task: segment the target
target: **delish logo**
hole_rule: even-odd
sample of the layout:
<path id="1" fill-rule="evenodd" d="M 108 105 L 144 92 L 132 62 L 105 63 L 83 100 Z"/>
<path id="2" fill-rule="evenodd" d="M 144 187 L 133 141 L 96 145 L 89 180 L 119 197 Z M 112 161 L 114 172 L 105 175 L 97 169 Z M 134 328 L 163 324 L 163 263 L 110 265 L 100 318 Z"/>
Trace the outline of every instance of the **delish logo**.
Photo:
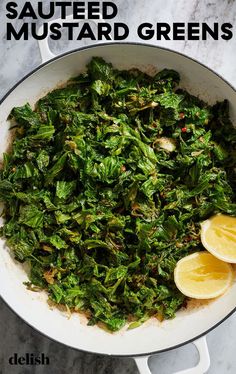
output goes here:
<path id="1" fill-rule="evenodd" d="M 9 359 L 9 364 L 12 365 L 49 365 L 49 357 L 48 357 L 43 353 L 39 354 L 29 353 L 24 353 L 26 354 L 21 356 L 17 354 L 19 353 L 14 353 Z"/>

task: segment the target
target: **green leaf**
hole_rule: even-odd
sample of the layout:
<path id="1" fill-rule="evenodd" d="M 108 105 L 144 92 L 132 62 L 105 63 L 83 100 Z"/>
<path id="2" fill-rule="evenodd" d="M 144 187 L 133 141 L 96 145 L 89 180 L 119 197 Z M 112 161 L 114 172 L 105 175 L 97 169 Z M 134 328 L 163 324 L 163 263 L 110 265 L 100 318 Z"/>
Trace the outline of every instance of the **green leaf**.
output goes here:
<path id="1" fill-rule="evenodd" d="M 159 103 L 165 108 L 167 109 L 169 108 L 177 110 L 178 109 L 180 104 L 183 99 L 184 98 L 180 95 L 176 94 L 168 91 L 155 97 L 155 100 Z"/>
<path id="2" fill-rule="evenodd" d="M 40 171 L 44 171 L 47 167 L 49 165 L 49 161 L 50 161 L 49 155 L 45 150 L 41 150 L 38 155 L 36 160 L 38 167 Z"/>
<path id="3" fill-rule="evenodd" d="M 60 199 L 65 199 L 73 194 L 74 191 L 76 187 L 76 181 L 72 181 L 68 182 L 64 181 L 57 181 L 56 184 L 56 196 Z"/>
<path id="4" fill-rule="evenodd" d="M 105 82 L 103 82 L 100 80 L 95 80 L 93 83 L 91 88 L 99 95 L 102 95 L 107 96 L 109 93 L 111 89 L 111 86 Z"/>
<path id="5" fill-rule="evenodd" d="M 57 284 L 53 284 L 48 286 L 50 291 L 51 291 L 51 296 L 54 302 L 59 303 L 63 300 L 64 296 L 64 292 L 62 288 L 58 285 Z"/>
<path id="6" fill-rule="evenodd" d="M 26 162 L 25 164 L 18 167 L 14 173 L 13 177 L 15 180 L 24 179 L 35 177 L 38 175 L 38 171 L 35 168 L 32 162 Z"/>
<path id="7" fill-rule="evenodd" d="M 126 275 L 128 270 L 128 268 L 122 265 L 117 268 L 111 268 L 107 271 L 105 279 L 105 284 L 108 284 L 121 278 L 123 279 Z"/>
<path id="8" fill-rule="evenodd" d="M 32 228 L 39 228 L 43 226 L 44 217 L 44 213 L 35 206 L 33 205 L 24 205 L 26 206 L 21 206 L 20 209 L 19 222 L 23 224 Z"/>
<path id="9" fill-rule="evenodd" d="M 31 136 L 32 139 L 35 140 L 47 140 L 45 141 L 51 140 L 55 131 L 55 130 L 54 126 L 50 125 L 41 125 L 39 128 L 39 129 L 36 134 Z"/>
<path id="10" fill-rule="evenodd" d="M 65 165 L 67 158 L 67 153 L 63 153 L 61 156 L 51 168 L 52 169 L 49 169 L 46 177 L 46 181 L 49 183 L 52 183 L 53 179 L 60 174 L 60 173 L 63 169 Z"/>
<path id="11" fill-rule="evenodd" d="M 88 68 L 88 72 L 92 79 L 93 80 L 99 80 L 103 82 L 109 82 L 113 80 L 114 78 L 114 71 L 111 64 L 110 64 L 106 62 L 100 57 L 94 57 L 87 66 Z"/>
<path id="12" fill-rule="evenodd" d="M 60 238 L 60 236 L 55 234 L 53 235 L 49 238 L 49 242 L 55 247 L 60 250 L 60 249 L 64 249 L 68 248 L 68 246 L 64 240 Z"/>
<path id="13" fill-rule="evenodd" d="M 13 108 L 10 115 L 10 119 L 14 118 L 18 123 L 27 127 L 31 126 L 36 128 L 41 125 L 41 123 L 39 115 L 33 111 L 28 103 L 27 104 L 21 107 L 17 107 Z"/>
<path id="14" fill-rule="evenodd" d="M 8 239 L 7 244 L 12 248 L 17 259 L 21 261 L 25 261 L 32 253 L 34 249 L 32 243 L 30 243 L 19 237 L 19 235 L 13 235 L 12 238 Z"/>

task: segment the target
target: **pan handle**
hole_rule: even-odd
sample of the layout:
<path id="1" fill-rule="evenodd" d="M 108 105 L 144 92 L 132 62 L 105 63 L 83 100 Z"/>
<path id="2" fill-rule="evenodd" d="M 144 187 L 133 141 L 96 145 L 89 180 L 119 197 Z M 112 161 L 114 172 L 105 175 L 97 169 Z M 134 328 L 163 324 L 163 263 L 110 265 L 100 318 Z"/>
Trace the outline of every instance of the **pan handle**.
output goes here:
<path id="1" fill-rule="evenodd" d="M 210 360 L 208 348 L 206 338 L 206 336 L 203 337 L 193 342 L 197 349 L 199 354 L 199 360 L 198 364 L 194 367 L 176 372 L 176 373 L 173 374 L 202 374 L 206 373 L 210 366 Z M 151 372 L 148 365 L 148 360 L 150 356 L 146 356 L 142 357 L 135 357 L 134 359 L 139 370 L 140 374 L 151 374 Z"/>
<path id="2" fill-rule="evenodd" d="M 50 49 L 48 41 L 49 41 L 49 34 L 46 38 L 42 40 L 38 40 L 38 43 L 42 61 L 42 63 L 44 63 L 52 59 L 57 56 L 50 50 Z M 77 22 L 88 21 L 93 22 L 97 27 L 98 23 L 105 22 L 100 13 L 98 13 L 99 18 L 96 20 L 89 20 L 88 17 L 87 12 L 85 12 L 85 18 L 82 20 L 77 20 L 73 19 L 73 14 L 69 15 L 64 19 L 59 18 L 48 22 L 49 28 L 52 23 L 58 23 L 61 25 L 64 23 L 73 23 Z M 38 30 L 41 35 L 43 32 L 43 26 L 44 25 L 40 26 Z"/>

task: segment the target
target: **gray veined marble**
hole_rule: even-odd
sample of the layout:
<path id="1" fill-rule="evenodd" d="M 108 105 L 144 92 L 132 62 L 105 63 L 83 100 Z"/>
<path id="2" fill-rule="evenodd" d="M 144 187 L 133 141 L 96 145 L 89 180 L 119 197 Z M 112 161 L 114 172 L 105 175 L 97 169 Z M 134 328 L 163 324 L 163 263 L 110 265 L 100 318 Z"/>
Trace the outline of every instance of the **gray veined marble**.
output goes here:
<path id="1" fill-rule="evenodd" d="M 0 300 L 0 374 L 63 374 L 67 373 L 76 374 L 137 374 L 137 369 L 132 359 L 124 359 L 104 357 L 79 352 L 65 347 L 48 339 L 32 329 L 17 316 Z M 114 21 L 128 23 L 130 30 L 128 41 L 139 41 L 136 31 L 138 25 L 143 22 L 149 22 L 154 24 L 158 22 L 208 22 L 208 24 L 230 22 L 235 26 L 236 14 L 236 2 L 232 0 L 177 0 L 115 0 L 120 12 Z M 5 12 L 6 0 L 0 0 L 0 98 L 4 95 L 18 80 L 40 64 L 40 56 L 37 42 L 31 39 L 27 41 L 6 41 Z M 220 40 L 194 41 L 158 41 L 154 39 L 146 43 L 164 46 L 184 53 L 202 62 L 216 71 L 229 81 L 236 87 L 236 36 L 229 41 Z M 211 360 L 210 374 L 234 374 L 236 370 L 235 341 L 236 325 L 236 315 L 234 315 L 207 336 Z M 169 374 L 197 363 L 198 356 L 192 344 L 179 349 L 157 355 L 150 359 L 150 364 L 153 374 Z M 9 367 L 8 358 L 15 352 L 22 354 L 29 352 L 43 352 L 50 357 L 50 364 L 48 368 L 39 366 L 31 367 Z M 52 43 L 52 49 L 58 53 L 80 46 L 80 42 L 69 42 L 63 41 Z M 19 25 L 25 20 L 12 22 L 15 26 Z M 43 1 L 48 4 L 49 0 Z M 17 3 L 24 3 L 22 0 Z M 30 3 L 35 4 L 35 0 Z"/>

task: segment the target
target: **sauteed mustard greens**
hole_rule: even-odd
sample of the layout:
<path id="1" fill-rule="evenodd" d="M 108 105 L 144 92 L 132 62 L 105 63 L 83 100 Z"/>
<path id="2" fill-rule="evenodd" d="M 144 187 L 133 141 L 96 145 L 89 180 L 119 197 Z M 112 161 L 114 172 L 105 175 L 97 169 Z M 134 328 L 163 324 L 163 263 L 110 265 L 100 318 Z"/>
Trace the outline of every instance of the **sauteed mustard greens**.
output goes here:
<path id="1" fill-rule="evenodd" d="M 236 216 L 236 193 L 235 152 L 236 132 L 229 118 L 227 100 L 211 106 L 178 87 L 180 78 L 176 71 L 164 69 L 152 77 L 137 70 L 119 71 L 97 56 L 89 62 L 86 72 L 68 82 L 64 88 L 56 89 L 38 101 L 34 110 L 27 104 L 12 110 L 10 118 L 14 120 L 15 135 L 11 152 L 5 154 L 0 183 L 0 198 L 5 204 L 4 214 L 5 222 L 0 235 L 5 237 L 17 260 L 31 264 L 28 287 L 33 290 L 43 289 L 47 291 L 51 302 L 64 305 L 71 310 L 84 311 L 88 316 L 90 326 L 99 323 L 113 331 L 119 330 L 128 320 L 130 328 L 136 327 L 153 315 L 161 319 L 172 318 L 180 307 L 186 305 L 186 298 L 176 287 L 173 274 L 177 261 L 187 255 L 204 249 L 200 239 L 200 222 L 219 212 Z"/>

